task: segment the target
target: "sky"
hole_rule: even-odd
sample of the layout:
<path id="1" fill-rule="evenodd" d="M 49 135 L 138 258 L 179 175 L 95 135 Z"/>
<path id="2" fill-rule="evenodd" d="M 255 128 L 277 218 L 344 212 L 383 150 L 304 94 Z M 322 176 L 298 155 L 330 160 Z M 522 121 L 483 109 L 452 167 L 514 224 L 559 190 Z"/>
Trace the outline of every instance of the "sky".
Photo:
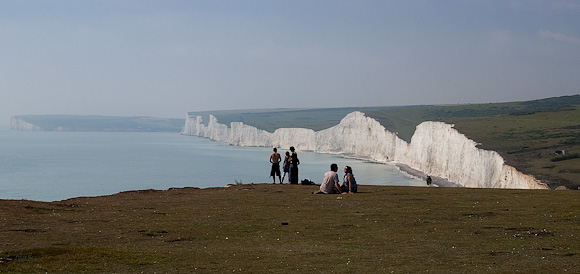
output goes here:
<path id="1" fill-rule="evenodd" d="M 30 114 L 62 114 L 165 117 L 183 119 L 188 111 L 279 108 L 318 108 L 480 103 L 522 101 L 580 93 L 580 0 L 381 0 L 298 0 L 286 1 L 264 0 L 180 0 L 0 0 L 0 125 L 8 125 L 11 116 Z"/>

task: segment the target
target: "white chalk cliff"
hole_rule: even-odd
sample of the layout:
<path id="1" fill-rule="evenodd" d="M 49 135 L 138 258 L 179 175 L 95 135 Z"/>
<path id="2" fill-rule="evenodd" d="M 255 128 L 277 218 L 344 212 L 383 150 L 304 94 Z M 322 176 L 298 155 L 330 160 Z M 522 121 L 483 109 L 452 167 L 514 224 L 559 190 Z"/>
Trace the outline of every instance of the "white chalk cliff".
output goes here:
<path id="1" fill-rule="evenodd" d="M 336 126 L 316 132 L 310 129 L 296 128 L 281 128 L 272 133 L 238 122 L 231 123 L 229 127 L 221 123 L 212 115 L 205 126 L 200 116 L 187 116 L 182 135 L 191 135 L 204 137 L 238 146 L 258 146 L 288 148 L 293 145 L 297 150 L 308 150 L 321 153 L 342 154 L 368 159 L 378 162 L 400 164 L 406 165 L 413 169 L 432 176 L 436 176 L 465 187 L 484 188 L 547 189 L 546 186 L 531 176 L 522 173 L 504 163 L 504 159 L 496 152 L 477 148 L 476 143 L 454 129 L 452 125 L 441 122 L 424 122 L 418 125 L 410 143 L 401 139 L 394 133 L 387 130 L 377 121 L 366 116 L 361 112 L 354 112 L 349 114 Z"/>
<path id="2" fill-rule="evenodd" d="M 43 131 L 44 129 L 40 127 L 30 123 L 19 117 L 11 117 L 10 124 L 10 129 L 20 130 L 25 131 Z"/>

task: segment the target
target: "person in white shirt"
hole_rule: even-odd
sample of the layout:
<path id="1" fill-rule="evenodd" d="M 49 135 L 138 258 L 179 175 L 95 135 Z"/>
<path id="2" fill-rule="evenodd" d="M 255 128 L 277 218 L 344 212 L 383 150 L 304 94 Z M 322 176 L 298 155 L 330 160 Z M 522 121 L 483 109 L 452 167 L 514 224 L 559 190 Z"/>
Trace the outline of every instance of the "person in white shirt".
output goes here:
<path id="1" fill-rule="evenodd" d="M 313 194 L 327 194 L 340 193 L 339 178 L 337 173 L 338 167 L 334 162 L 330 167 L 330 171 L 327 171 L 324 175 L 323 181 L 320 187 L 320 191 L 313 192 Z"/>

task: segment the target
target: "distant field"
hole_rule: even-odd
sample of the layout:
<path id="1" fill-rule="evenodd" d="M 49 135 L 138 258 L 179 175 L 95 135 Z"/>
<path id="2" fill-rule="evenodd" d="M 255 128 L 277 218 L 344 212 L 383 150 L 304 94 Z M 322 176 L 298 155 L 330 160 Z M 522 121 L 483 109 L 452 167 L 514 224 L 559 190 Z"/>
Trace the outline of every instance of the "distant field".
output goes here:
<path id="1" fill-rule="evenodd" d="M 502 155 L 508 163 L 524 173 L 531 174 L 547 183 L 551 187 L 564 186 L 576 190 L 580 185 L 580 155 L 580 138 L 580 95 L 574 95 L 522 102 L 441 106 L 379 107 L 361 108 L 311 109 L 306 110 L 244 111 L 215 112 L 195 113 L 204 116 L 206 122 L 210 113 L 217 117 L 220 123 L 241 122 L 272 132 L 277 128 L 292 127 L 308 128 L 318 131 L 338 124 L 345 115 L 354 111 L 361 111 L 380 122 L 388 130 L 397 133 L 400 138 L 409 142 L 417 125 L 425 121 L 440 121 L 455 124 L 455 128 L 470 138 L 481 144 L 481 148 L 496 151 Z M 567 151 L 568 157 L 557 158 L 556 151 Z"/>
<path id="2" fill-rule="evenodd" d="M 447 123 L 454 124 L 456 129 L 471 139 L 481 144 L 480 148 L 496 151 L 502 155 L 508 164 L 527 174 L 533 175 L 553 188 L 564 186 L 571 189 L 578 189 L 580 185 L 580 95 L 575 95 L 534 101 L 507 103 L 453 106 L 438 106 L 413 109 L 373 110 L 365 113 L 376 119 L 387 128 L 393 128 L 398 129 L 400 137 L 409 141 L 415 126 L 424 121 L 443 121 Z M 557 155 L 557 151 L 566 151 L 568 155 L 564 156 Z"/>
<path id="3" fill-rule="evenodd" d="M 377 109 L 386 109 L 384 108 L 342 108 L 320 109 L 289 109 L 267 110 L 250 110 L 228 111 L 189 112 L 190 115 L 198 115 L 202 117 L 204 122 L 207 123 L 210 114 L 216 117 L 220 123 L 228 125 L 232 122 L 241 122 L 269 132 L 273 132 L 279 128 L 308 128 L 317 131 L 329 128 L 337 124 L 349 113 L 356 111 L 365 111 Z"/>
<path id="4" fill-rule="evenodd" d="M 580 106 L 575 109 L 552 112 L 541 112 L 525 115 L 500 115 L 484 117 L 456 118 L 445 120 L 448 122 L 456 124 L 456 128 L 470 138 L 480 143 L 482 148 L 499 152 L 508 163 L 524 173 L 531 174 L 548 183 L 550 187 L 554 188 L 561 185 L 577 190 L 580 185 L 580 158 L 572 156 L 580 153 Z M 561 157 L 559 161 L 556 151 L 567 151 L 569 157 Z"/>

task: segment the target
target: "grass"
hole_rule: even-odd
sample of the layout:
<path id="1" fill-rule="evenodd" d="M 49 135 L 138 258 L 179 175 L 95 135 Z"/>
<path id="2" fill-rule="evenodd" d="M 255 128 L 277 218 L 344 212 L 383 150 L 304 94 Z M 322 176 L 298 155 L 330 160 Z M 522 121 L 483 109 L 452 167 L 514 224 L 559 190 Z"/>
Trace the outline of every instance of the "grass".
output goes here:
<path id="1" fill-rule="evenodd" d="M 580 165 L 580 158 L 571 157 L 562 161 L 553 162 L 552 160 L 557 156 L 555 152 L 561 150 L 567 150 L 570 155 L 576 155 L 580 150 L 580 107 L 573 109 L 551 112 L 541 112 L 524 115 L 499 115 L 484 117 L 456 118 L 447 121 L 455 124 L 455 128 L 470 138 L 480 143 L 481 148 L 499 152 L 508 164 L 512 165 L 522 172 L 533 175 L 547 183 L 552 188 L 559 186 L 565 186 L 571 189 L 578 189 L 580 185 L 580 176 L 574 172 Z"/>
<path id="2" fill-rule="evenodd" d="M 569 160 L 574 159 L 580 158 L 580 154 L 578 153 L 572 153 L 574 154 L 565 155 L 552 158 L 551 161 L 554 162 Z"/>
<path id="3" fill-rule="evenodd" d="M 362 186 L 360 193 L 352 195 L 311 195 L 317 186 L 250 184 L 226 188 L 153 190 L 126 192 L 110 196 L 73 199 L 50 203 L 27 201 L 0 201 L 0 272 L 11 273 L 204 273 L 208 272 L 283 273 L 289 272 L 310 273 L 328 272 L 365 273 L 559 273 L 580 269 L 580 243 L 578 230 L 580 215 L 577 192 L 563 191 Z"/>
<path id="4" fill-rule="evenodd" d="M 336 125 L 349 113 L 359 110 L 373 109 L 371 108 L 331 108 L 327 109 L 300 109 L 256 110 L 218 111 L 192 112 L 187 113 L 190 115 L 200 115 L 206 125 L 209 120 L 209 115 L 212 114 L 218 119 L 218 122 L 229 126 L 231 122 L 240 122 L 272 133 L 279 128 L 306 128 L 318 131 L 326 129 Z"/>

